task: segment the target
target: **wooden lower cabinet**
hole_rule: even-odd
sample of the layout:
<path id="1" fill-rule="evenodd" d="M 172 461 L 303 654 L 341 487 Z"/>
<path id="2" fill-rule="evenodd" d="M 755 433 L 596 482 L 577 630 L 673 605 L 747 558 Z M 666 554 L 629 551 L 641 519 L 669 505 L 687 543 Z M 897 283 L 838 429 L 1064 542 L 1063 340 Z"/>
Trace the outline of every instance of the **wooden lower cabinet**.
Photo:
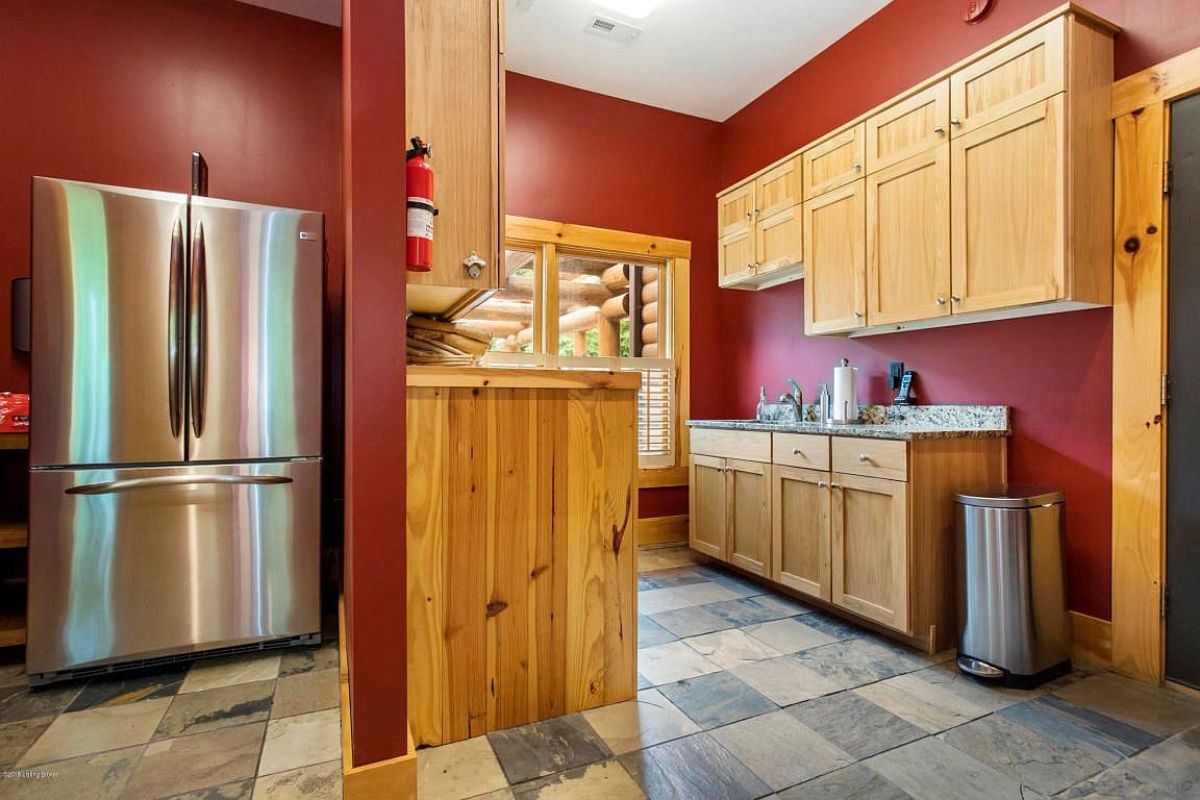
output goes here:
<path id="1" fill-rule="evenodd" d="M 828 472 L 775 465 L 771 469 L 772 526 L 771 537 L 773 551 L 771 579 L 802 593 L 828 601 L 831 597 L 830 574 L 830 477 Z"/>
<path id="2" fill-rule="evenodd" d="M 728 459 L 726 469 L 727 486 L 726 490 L 728 522 L 727 533 L 728 560 L 733 564 L 751 573 L 765 577 L 770 577 L 771 546 L 769 465 L 757 462 Z"/>
<path id="3" fill-rule="evenodd" d="M 693 455 L 690 460 L 689 533 L 689 544 L 692 549 L 718 559 L 725 559 L 727 518 L 726 509 L 726 487 L 724 459 L 705 455 Z"/>
<path id="4" fill-rule="evenodd" d="M 908 569 L 909 561 L 908 484 L 904 482 L 870 477 L 833 473 L 831 477 L 832 497 L 830 514 L 832 540 L 831 601 L 864 617 L 902 632 L 910 633 L 908 608 L 909 604 Z"/>

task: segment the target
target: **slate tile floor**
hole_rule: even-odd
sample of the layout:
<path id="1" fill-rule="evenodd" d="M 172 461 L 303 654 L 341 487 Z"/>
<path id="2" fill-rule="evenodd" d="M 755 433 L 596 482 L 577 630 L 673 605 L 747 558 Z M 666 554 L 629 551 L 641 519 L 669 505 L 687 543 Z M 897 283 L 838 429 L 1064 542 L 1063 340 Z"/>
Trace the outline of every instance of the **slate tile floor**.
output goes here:
<path id="1" fill-rule="evenodd" d="M 1037 798 L 1200 798 L 1200 701 L 1168 690 L 1153 689 L 1107 672 L 1082 670 L 1032 693 L 987 687 L 960 676 L 950 659 L 916 653 L 724 571 L 682 547 L 643 551 L 640 556 L 639 691 L 636 700 L 418 752 L 421 800 L 573 800 L 674 799 L 899 800 L 1033 800 Z"/>
<path id="2" fill-rule="evenodd" d="M 23 664 L 0 664 L 0 797 L 81 800 L 93 798 L 143 800 L 247 800 L 251 798 L 329 800 L 341 798 L 340 727 L 336 641 L 314 648 L 178 665 L 148 673 L 94 679 L 33 692 L 26 688 Z"/>
<path id="3" fill-rule="evenodd" d="M 964 678 L 947 659 L 916 653 L 735 576 L 681 547 L 641 552 L 638 699 L 418 752 L 421 800 L 664 800 L 784 798 L 788 800 L 1000 800 L 1142 798 L 1153 800 L 1200 798 L 1200 700 L 1139 684 L 1110 673 L 1081 670 L 1036 692 L 994 689 Z M 210 800 L 341 798 L 336 646 L 328 642 L 320 648 L 179 666 L 145 675 L 91 681 L 30 693 L 20 665 L 0 665 L 0 797 Z"/>

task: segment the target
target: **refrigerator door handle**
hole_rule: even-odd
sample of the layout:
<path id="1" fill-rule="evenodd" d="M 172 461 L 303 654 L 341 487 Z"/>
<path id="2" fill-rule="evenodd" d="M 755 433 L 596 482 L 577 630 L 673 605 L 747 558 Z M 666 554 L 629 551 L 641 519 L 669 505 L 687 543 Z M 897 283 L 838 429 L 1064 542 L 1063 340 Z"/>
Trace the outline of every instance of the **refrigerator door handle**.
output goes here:
<path id="1" fill-rule="evenodd" d="M 203 221 L 199 221 L 197 225 L 192 244 L 189 339 L 189 379 L 191 395 L 191 413 L 193 433 L 196 438 L 201 437 L 204 427 L 207 361 L 207 289 L 206 256 Z"/>
<path id="2" fill-rule="evenodd" d="M 185 377 L 181 350 L 185 340 L 185 305 L 186 301 L 184 273 L 185 263 L 183 222 L 176 217 L 172 232 L 169 271 L 168 310 L 168 332 L 167 351 L 168 355 L 169 409 L 172 436 L 178 439 L 183 424 L 182 415 L 182 388 Z"/>
<path id="3" fill-rule="evenodd" d="M 239 475 L 216 474 L 212 475 L 171 475 L 110 481 L 73 486 L 66 489 L 64 493 L 74 495 L 91 495 L 123 492 L 146 488 L 184 486 L 206 484 L 225 484 L 276 485 L 293 483 L 293 477 L 277 475 Z"/>

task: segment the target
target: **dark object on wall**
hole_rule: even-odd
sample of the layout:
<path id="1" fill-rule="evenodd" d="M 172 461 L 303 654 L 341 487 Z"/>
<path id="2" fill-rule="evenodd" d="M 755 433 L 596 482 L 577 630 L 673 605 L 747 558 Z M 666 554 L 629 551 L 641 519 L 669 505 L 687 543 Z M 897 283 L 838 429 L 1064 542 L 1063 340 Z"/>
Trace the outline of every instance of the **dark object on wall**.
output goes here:
<path id="1" fill-rule="evenodd" d="M 207 163 L 202 153 L 198 151 L 194 151 L 192 155 L 191 180 L 191 188 L 190 192 L 193 196 L 208 197 L 208 168 Z"/>
<path id="2" fill-rule="evenodd" d="M 889 372 L 888 389 L 895 390 L 899 389 L 904 372 L 904 362 L 889 362 Z"/>
<path id="3" fill-rule="evenodd" d="M 968 0 L 964 16 L 964 21 L 968 24 L 976 24 L 982 21 L 990 12 L 995 4 L 994 0 Z"/>
<path id="4" fill-rule="evenodd" d="M 31 351 L 30 342 L 31 338 L 30 329 L 30 277 L 12 279 L 11 286 L 11 338 L 12 348 L 17 351 L 27 353 Z"/>

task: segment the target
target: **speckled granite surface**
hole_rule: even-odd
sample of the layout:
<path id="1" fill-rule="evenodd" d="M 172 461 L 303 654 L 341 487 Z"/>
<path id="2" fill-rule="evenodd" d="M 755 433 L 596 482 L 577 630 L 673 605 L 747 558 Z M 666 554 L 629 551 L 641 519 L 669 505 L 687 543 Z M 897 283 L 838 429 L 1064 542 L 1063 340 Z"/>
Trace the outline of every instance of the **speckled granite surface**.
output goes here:
<path id="1" fill-rule="evenodd" d="M 998 437 L 1010 435 L 1009 408 L 1005 406 L 967 405 L 895 406 L 861 405 L 860 422 L 852 424 L 826 424 L 818 422 L 815 405 L 804 404 L 804 422 L 764 422 L 752 420 L 688 420 L 690 427 L 823 434 L 841 436 L 905 440 L 935 438 L 961 438 Z"/>

